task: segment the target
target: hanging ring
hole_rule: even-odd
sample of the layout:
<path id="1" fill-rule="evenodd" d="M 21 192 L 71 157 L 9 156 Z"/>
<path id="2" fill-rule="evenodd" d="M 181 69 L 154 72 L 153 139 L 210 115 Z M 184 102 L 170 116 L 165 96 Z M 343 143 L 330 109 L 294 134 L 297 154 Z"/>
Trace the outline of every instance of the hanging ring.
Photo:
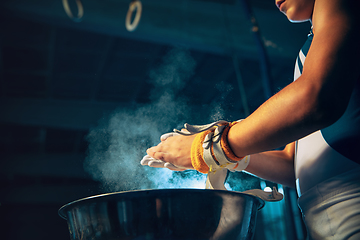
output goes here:
<path id="1" fill-rule="evenodd" d="M 142 5 L 140 1 L 136 0 L 130 3 L 128 12 L 127 12 L 125 25 L 127 30 L 131 32 L 132 31 L 134 31 L 137 27 L 141 17 L 142 9 Z M 136 14 L 134 19 L 132 23 L 131 22 L 132 15 L 135 10 L 136 10 Z"/>
<path id="2" fill-rule="evenodd" d="M 82 19 L 84 12 L 83 6 L 82 5 L 81 0 L 75 0 L 78 10 L 78 12 L 77 17 L 74 17 L 68 3 L 68 0 L 62 0 L 64 9 L 69 18 L 76 22 L 80 22 Z"/>

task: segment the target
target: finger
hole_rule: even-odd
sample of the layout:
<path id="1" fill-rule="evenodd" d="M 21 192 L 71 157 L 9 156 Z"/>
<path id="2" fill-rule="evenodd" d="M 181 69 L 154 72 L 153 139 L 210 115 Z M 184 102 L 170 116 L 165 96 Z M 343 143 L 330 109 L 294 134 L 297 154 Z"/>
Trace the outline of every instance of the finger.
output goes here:
<path id="1" fill-rule="evenodd" d="M 148 162 L 154 159 L 155 158 L 150 157 L 152 156 L 147 155 L 145 156 L 144 156 L 140 162 L 141 165 L 148 165 Z"/>
<path id="2" fill-rule="evenodd" d="M 156 152 L 157 146 L 153 147 L 152 147 L 146 150 L 147 155 L 148 155 L 153 158 L 154 158 L 154 155 L 157 151 Z"/>
<path id="3" fill-rule="evenodd" d="M 144 156 L 142 160 L 140 162 L 141 165 L 149 165 L 149 162 L 153 161 L 155 162 L 159 162 L 163 163 L 163 161 L 161 160 L 156 159 L 148 155 L 147 155 L 145 156 Z"/>
<path id="4" fill-rule="evenodd" d="M 181 168 L 176 166 L 171 163 L 167 162 L 165 162 L 164 167 L 165 167 L 173 171 L 182 171 L 186 170 L 185 168 Z"/>
<path id="5" fill-rule="evenodd" d="M 154 159 L 166 161 L 168 161 L 164 159 L 168 159 L 170 155 L 169 154 L 165 152 L 157 151 L 155 151 L 160 149 L 155 149 L 155 147 L 153 147 L 147 150 L 147 154 L 154 158 Z"/>
<path id="6" fill-rule="evenodd" d="M 171 159 L 171 154 L 170 154 L 166 152 L 155 152 L 152 154 L 153 158 L 154 158 L 158 160 L 161 160 L 165 162 L 171 162 L 172 158 Z"/>
<path id="7" fill-rule="evenodd" d="M 180 135 L 180 134 L 174 132 L 170 132 L 170 133 L 163 134 L 160 138 L 161 141 L 165 141 L 167 138 L 175 136 Z"/>
<path id="8" fill-rule="evenodd" d="M 164 165 L 164 167 L 169 168 L 171 170 L 180 169 L 180 168 L 171 163 L 167 162 L 165 162 Z"/>
<path id="9" fill-rule="evenodd" d="M 189 168 L 185 168 L 183 167 L 177 166 L 174 164 L 169 162 L 165 162 L 164 167 L 175 169 L 180 170 L 185 170 Z"/>
<path id="10" fill-rule="evenodd" d="M 160 139 L 161 141 L 165 141 L 167 138 L 175 136 L 173 135 L 178 133 L 174 133 L 170 132 L 171 133 L 166 133 L 161 136 Z"/>
<path id="11" fill-rule="evenodd" d="M 149 161 L 148 166 L 158 168 L 164 168 L 165 161 L 164 163 L 164 161 L 158 160 L 154 159 L 156 160 Z"/>

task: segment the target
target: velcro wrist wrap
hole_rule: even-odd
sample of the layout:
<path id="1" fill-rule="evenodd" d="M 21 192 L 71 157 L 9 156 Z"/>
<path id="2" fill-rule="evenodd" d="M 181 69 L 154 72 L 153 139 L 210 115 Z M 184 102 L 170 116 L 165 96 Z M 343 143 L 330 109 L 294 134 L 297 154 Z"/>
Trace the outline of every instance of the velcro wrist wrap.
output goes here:
<path id="1" fill-rule="evenodd" d="M 193 141 L 193 143 L 191 149 L 191 162 L 193 167 L 198 171 L 202 173 L 208 173 L 209 169 L 208 165 L 204 162 L 204 156 L 203 158 L 204 152 L 202 146 L 202 142 L 203 144 L 204 140 L 208 133 L 212 132 L 210 131 L 205 131 L 205 132 L 198 133 Z"/>
<path id="2" fill-rule="evenodd" d="M 233 153 L 227 141 L 227 137 L 230 127 L 238 122 L 229 123 L 225 121 L 218 121 L 213 123 L 205 125 L 193 125 L 185 124 L 185 128 L 188 132 L 179 131 L 175 129 L 174 131 L 184 135 L 190 135 L 197 134 L 193 142 L 191 149 L 191 161 L 194 168 L 200 172 L 205 173 L 214 172 L 219 169 L 226 168 L 232 171 L 243 171 L 248 165 L 250 160 L 250 156 L 238 157 Z"/>

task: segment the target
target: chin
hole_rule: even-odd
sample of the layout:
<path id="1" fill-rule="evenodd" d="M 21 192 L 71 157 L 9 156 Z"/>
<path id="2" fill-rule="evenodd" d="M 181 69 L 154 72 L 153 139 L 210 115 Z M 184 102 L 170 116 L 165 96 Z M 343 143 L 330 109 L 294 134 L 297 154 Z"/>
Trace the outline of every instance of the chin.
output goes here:
<path id="1" fill-rule="evenodd" d="M 286 14 L 286 15 L 289 21 L 293 23 L 299 23 L 309 21 L 311 20 L 311 16 L 307 16 L 305 17 L 299 16 L 289 13 Z"/>
<path id="2" fill-rule="evenodd" d="M 312 12 L 306 11 L 294 11 L 294 9 L 290 8 L 286 13 L 286 15 L 289 21 L 293 23 L 299 23 L 303 22 L 310 21 L 312 17 Z"/>
<path id="3" fill-rule="evenodd" d="M 310 21 L 310 19 L 292 19 L 288 18 L 288 20 L 292 23 L 300 23 L 308 21 Z"/>

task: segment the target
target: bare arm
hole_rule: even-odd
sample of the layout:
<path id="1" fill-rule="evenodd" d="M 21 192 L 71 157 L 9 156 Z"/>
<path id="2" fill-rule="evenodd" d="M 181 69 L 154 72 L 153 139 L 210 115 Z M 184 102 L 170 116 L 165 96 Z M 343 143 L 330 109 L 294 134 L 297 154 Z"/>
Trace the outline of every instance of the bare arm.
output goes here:
<path id="1" fill-rule="evenodd" d="M 259 177 L 267 180 L 285 185 L 289 187 L 295 187 L 294 157 L 295 146 L 295 142 L 294 142 L 287 145 L 284 150 L 274 151 L 270 151 L 251 155 L 251 160 L 248 166 L 245 170 Z"/>
<path id="2" fill-rule="evenodd" d="M 360 64 L 359 60 L 360 52 L 360 23 L 358 11 L 360 2 L 351 0 L 316 0 L 313 15 L 314 38 L 306 59 L 301 77 L 268 100 L 247 118 L 230 129 L 228 139 L 231 147 L 237 156 L 241 156 L 271 150 L 285 145 L 333 123 L 342 115 L 346 108 L 354 85 L 360 74 Z"/>

